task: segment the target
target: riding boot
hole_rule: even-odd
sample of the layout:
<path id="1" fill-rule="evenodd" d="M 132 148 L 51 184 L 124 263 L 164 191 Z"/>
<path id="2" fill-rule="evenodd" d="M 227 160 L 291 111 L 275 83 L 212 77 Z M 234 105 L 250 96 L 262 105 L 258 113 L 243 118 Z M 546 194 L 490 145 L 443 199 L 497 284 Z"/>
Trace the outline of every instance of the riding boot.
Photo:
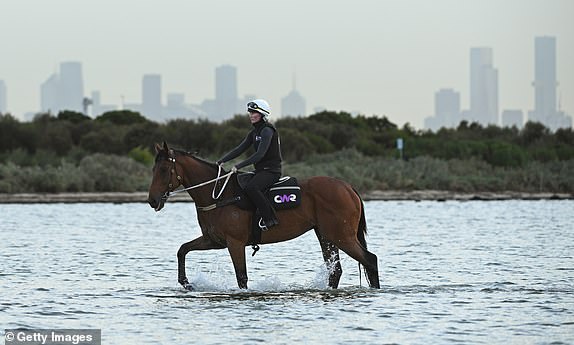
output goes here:
<path id="1" fill-rule="evenodd" d="M 262 229 L 267 229 L 279 223 L 275 214 L 275 211 L 261 191 L 254 189 L 247 189 L 245 190 L 249 197 L 255 205 L 257 209 L 257 213 L 262 216 L 262 222 L 259 223 Z"/>

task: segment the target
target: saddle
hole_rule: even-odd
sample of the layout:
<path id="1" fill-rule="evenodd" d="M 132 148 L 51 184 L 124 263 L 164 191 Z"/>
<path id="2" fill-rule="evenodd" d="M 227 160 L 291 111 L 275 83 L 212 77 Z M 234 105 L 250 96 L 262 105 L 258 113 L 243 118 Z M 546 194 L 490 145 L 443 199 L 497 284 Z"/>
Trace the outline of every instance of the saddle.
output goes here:
<path id="1" fill-rule="evenodd" d="M 275 210 L 278 211 L 298 207 L 301 203 L 301 191 L 296 178 L 288 176 L 284 176 L 264 191 L 265 195 Z M 245 173 L 241 173 L 237 175 L 237 181 L 242 191 L 244 189 L 256 173 L 250 172 Z M 255 209 L 251 202 L 246 202 L 243 206 L 240 202 L 239 206 L 244 209 Z M 242 201 L 248 201 L 248 198 L 242 198 Z"/>

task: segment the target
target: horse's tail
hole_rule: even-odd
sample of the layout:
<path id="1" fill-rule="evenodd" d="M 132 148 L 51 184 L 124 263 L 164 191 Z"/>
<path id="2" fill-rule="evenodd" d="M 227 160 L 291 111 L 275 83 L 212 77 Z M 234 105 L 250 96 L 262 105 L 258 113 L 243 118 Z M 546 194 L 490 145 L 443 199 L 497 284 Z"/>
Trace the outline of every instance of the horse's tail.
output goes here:
<path id="1" fill-rule="evenodd" d="M 365 216 L 364 203 L 359 193 L 354 189 L 353 189 L 356 194 L 359 198 L 361 203 L 361 213 L 360 220 L 358 226 L 357 238 L 362 247 L 366 250 L 367 249 L 367 245 L 366 241 L 365 236 L 367 232 L 367 226 Z M 363 267 L 364 273 L 368 282 L 368 272 L 366 268 L 367 267 Z M 360 286 L 361 284 L 361 275 L 360 273 L 361 265 L 359 262 L 359 274 Z"/>
<path id="2" fill-rule="evenodd" d="M 360 243 L 364 248 L 365 249 L 367 249 L 367 245 L 366 241 L 365 236 L 367 232 L 367 226 L 365 217 L 364 204 L 364 203 L 361 197 L 358 192 L 354 189 L 353 189 L 356 194 L 359 198 L 361 203 L 361 214 L 359 223 L 358 228 L 357 237 Z"/>

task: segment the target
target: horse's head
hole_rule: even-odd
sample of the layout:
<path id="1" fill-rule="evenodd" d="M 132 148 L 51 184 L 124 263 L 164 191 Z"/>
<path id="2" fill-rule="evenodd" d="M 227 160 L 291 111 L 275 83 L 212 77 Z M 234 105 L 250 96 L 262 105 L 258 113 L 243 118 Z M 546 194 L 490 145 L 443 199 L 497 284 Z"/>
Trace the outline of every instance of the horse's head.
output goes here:
<path id="1" fill-rule="evenodd" d="M 170 149 L 164 140 L 163 146 L 156 144 L 156 152 L 157 152 L 153 169 L 153 175 L 151 184 L 149 188 L 148 201 L 151 207 L 157 211 L 161 210 L 164 206 L 168 193 L 178 187 L 182 183 L 178 179 L 178 175 L 175 171 L 175 154 L 174 150 Z"/>

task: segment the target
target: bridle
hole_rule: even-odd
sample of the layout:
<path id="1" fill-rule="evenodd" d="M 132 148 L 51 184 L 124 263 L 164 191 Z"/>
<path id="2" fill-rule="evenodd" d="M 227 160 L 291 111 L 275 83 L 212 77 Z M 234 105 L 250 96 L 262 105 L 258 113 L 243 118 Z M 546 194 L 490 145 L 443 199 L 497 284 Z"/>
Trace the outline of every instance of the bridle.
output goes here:
<path id="1" fill-rule="evenodd" d="M 223 170 L 221 166 L 218 166 L 218 172 L 217 177 L 211 180 L 204 182 L 200 183 L 196 185 L 176 190 L 175 189 L 183 184 L 183 179 L 181 175 L 179 175 L 177 171 L 176 158 L 169 153 L 167 160 L 171 162 L 173 166 L 170 170 L 170 174 L 169 178 L 168 189 L 161 198 L 165 203 L 170 196 L 207 185 L 215 182 L 215 184 L 212 193 L 212 198 L 215 200 L 219 199 L 223 193 L 230 178 L 233 173 L 234 172 L 230 172 L 222 176 L 221 175 L 222 170 Z M 222 179 L 226 179 L 220 191 L 216 194 L 217 182 Z M 179 184 L 174 187 L 172 181 L 174 173 Z"/>

